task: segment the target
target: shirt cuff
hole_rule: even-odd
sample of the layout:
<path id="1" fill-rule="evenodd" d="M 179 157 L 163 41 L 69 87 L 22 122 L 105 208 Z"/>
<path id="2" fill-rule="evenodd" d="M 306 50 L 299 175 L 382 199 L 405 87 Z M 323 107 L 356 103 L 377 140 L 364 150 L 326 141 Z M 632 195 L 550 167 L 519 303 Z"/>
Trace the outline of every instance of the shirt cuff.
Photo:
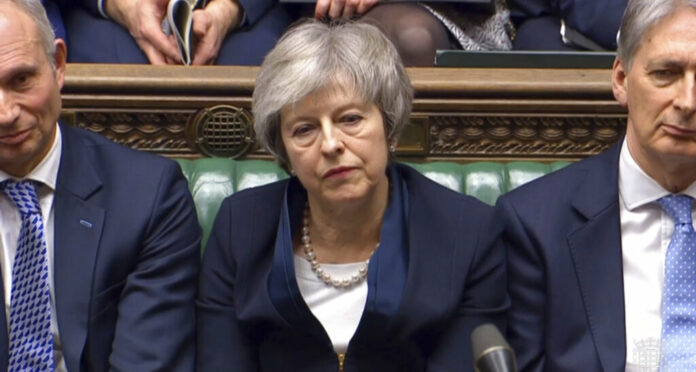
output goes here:
<path id="1" fill-rule="evenodd" d="M 106 12 L 105 5 L 106 0 L 97 0 L 97 8 L 99 13 L 103 18 L 107 19 L 109 18 Z"/>
<path id="2" fill-rule="evenodd" d="M 240 5 L 241 18 L 239 23 L 237 27 L 235 28 L 239 28 L 244 26 L 247 20 L 246 13 L 243 7 L 240 3 L 239 7 Z"/>

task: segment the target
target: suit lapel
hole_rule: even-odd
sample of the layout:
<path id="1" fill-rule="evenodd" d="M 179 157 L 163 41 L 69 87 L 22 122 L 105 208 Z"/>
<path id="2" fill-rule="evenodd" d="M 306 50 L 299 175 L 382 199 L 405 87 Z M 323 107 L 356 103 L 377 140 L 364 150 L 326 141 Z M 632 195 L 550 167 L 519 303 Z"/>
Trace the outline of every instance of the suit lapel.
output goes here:
<path id="1" fill-rule="evenodd" d="M 4 293 L 4 285 L 0 284 L 0 299 L 3 299 L 0 308 L 0 370 L 7 370 L 9 362 L 9 339 L 8 335 L 7 322 L 5 321 L 7 318 L 5 310 Z"/>
<path id="2" fill-rule="evenodd" d="M 274 307 L 284 320 L 298 329 L 301 329 L 324 341 L 327 345 L 331 345 L 331 341 L 320 322 L 313 314 L 304 300 L 298 286 L 294 266 L 294 256 L 292 231 L 298 231 L 299 227 L 293 224 L 301 221 L 306 199 L 305 191 L 297 179 L 291 178 L 286 187 L 281 201 L 282 205 L 275 240 L 275 244 L 272 267 L 268 277 L 268 291 L 269 297 Z M 274 219 L 272 214 L 277 212 L 273 209 L 261 208 L 257 211 L 263 216 L 257 220 L 270 221 Z"/>
<path id="3" fill-rule="evenodd" d="M 398 252 L 403 255 L 400 270 L 393 270 L 390 274 L 399 276 L 390 280 L 395 284 L 391 287 L 401 286 L 398 297 L 391 301 L 398 307 L 386 317 L 374 312 L 364 314 L 371 322 L 364 326 L 362 321 L 356 333 L 361 332 L 361 343 L 377 345 L 384 342 L 385 338 L 401 342 L 404 336 L 411 334 L 430 316 L 444 306 L 442 301 L 451 295 L 452 266 L 452 256 L 438 249 L 452 244 L 452 235 L 441 232 L 459 228 L 458 222 L 441 217 L 449 214 L 431 208 L 453 208 L 443 203 L 438 193 L 439 189 L 434 188 L 414 170 L 396 163 L 392 167 L 404 183 L 402 192 L 406 195 L 403 212 L 406 225 L 399 230 L 406 229 L 402 249 Z M 423 227 L 438 226 L 437 229 Z M 382 236 L 383 241 L 389 237 Z M 384 270 L 388 270 L 386 264 Z"/>
<path id="4" fill-rule="evenodd" d="M 410 189 L 395 166 L 390 166 L 387 171 L 390 175 L 391 189 L 391 196 L 382 221 L 380 245 L 370 261 L 367 281 L 368 293 L 364 311 L 354 337 L 358 344 L 379 346 L 385 338 L 385 334 L 389 334 L 394 319 L 403 307 L 402 301 L 410 268 L 409 261 L 409 236 L 404 232 L 411 232 L 406 224 L 409 220 L 409 210 L 411 203 Z"/>
<path id="5" fill-rule="evenodd" d="M 62 152 L 54 204 L 55 213 L 54 270 L 55 302 L 61 341 L 68 370 L 79 371 L 79 365 L 86 338 L 94 269 L 105 213 L 102 208 L 93 205 L 88 202 L 101 187 L 101 182 L 89 157 L 89 144 L 84 143 L 71 128 L 61 126 L 63 139 Z"/>
<path id="6" fill-rule="evenodd" d="M 588 322 L 602 366 L 605 371 L 616 371 L 625 369 L 626 350 L 622 256 L 619 207 L 618 200 L 618 164 L 621 140 L 618 146 L 588 162 L 587 172 L 572 205 L 586 220 L 581 226 L 569 234 L 567 238 L 583 298 Z"/>

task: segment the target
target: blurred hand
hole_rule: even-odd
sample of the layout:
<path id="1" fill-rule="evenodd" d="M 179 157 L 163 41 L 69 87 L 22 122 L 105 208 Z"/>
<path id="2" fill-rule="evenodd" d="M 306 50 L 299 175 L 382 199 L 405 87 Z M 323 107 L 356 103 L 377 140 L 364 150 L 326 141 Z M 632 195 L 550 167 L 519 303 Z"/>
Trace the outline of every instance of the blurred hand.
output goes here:
<path id="1" fill-rule="evenodd" d="M 238 26 L 242 19 L 242 12 L 237 0 L 214 0 L 209 2 L 204 9 L 195 10 L 193 14 L 193 32 L 196 39 L 196 46 L 193 52 L 193 65 L 198 65 L 213 64 L 217 57 L 222 43 L 229 32 Z"/>
<path id="2" fill-rule="evenodd" d="M 323 19 L 327 16 L 331 19 L 344 18 L 348 19 L 356 15 L 362 15 L 371 9 L 379 0 L 317 0 L 315 11 L 315 17 L 319 19 Z"/>
<path id="3" fill-rule="evenodd" d="M 168 38 L 162 29 L 162 22 L 166 15 L 168 0 L 111 0 L 106 2 L 106 11 L 109 16 L 117 22 L 127 28 L 130 33 L 134 38 L 138 45 L 152 64 L 165 64 L 173 61 L 177 63 L 181 61 L 176 43 L 172 38 Z"/>

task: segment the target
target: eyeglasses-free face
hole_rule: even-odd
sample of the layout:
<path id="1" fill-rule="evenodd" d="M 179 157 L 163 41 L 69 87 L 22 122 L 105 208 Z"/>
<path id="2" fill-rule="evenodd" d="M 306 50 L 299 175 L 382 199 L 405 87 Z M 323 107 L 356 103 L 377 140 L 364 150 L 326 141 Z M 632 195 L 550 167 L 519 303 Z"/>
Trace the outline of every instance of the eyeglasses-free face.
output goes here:
<path id="1" fill-rule="evenodd" d="M 374 103 L 366 102 L 350 90 L 337 87 L 326 87 L 306 97 L 296 104 L 285 106 L 281 112 L 281 136 L 292 168 L 308 192 L 310 199 L 315 198 L 326 203 L 340 203 L 357 201 L 372 195 L 378 190 L 388 191 L 386 171 L 388 160 L 388 150 L 382 113 Z"/>

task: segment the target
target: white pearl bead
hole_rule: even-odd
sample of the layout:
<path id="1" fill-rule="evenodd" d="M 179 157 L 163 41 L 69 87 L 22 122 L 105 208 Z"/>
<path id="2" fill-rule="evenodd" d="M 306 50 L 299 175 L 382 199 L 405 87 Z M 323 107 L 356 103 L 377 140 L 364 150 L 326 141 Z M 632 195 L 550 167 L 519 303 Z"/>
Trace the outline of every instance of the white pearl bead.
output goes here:
<path id="1" fill-rule="evenodd" d="M 347 278 L 339 279 L 335 279 L 327 272 L 322 269 L 320 264 L 316 258 L 316 255 L 311 246 L 311 241 L 309 233 L 309 217 L 310 213 L 308 203 L 305 206 L 303 221 L 301 241 L 303 244 L 303 249 L 307 259 L 310 263 L 312 269 L 317 277 L 322 280 L 325 284 L 339 289 L 342 288 L 348 288 L 355 284 L 359 283 L 367 277 L 369 258 L 359 270 L 358 273 L 354 274 Z M 374 252 L 373 250 L 369 257 L 371 257 Z M 375 248 L 376 250 L 379 245 L 379 242 Z"/>

